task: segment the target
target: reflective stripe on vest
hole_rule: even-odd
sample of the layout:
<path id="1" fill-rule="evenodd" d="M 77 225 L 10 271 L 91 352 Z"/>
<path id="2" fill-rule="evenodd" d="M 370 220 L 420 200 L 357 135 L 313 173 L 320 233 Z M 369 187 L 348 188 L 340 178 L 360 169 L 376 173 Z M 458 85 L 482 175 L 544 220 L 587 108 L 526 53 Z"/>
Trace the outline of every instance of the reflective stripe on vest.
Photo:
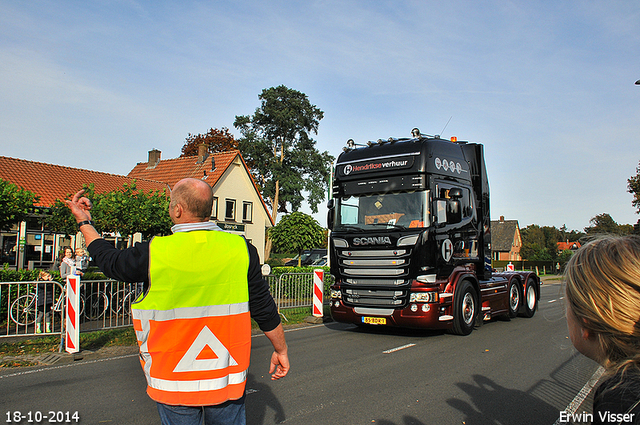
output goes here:
<path id="1" fill-rule="evenodd" d="M 175 234 L 167 237 L 154 238 L 150 244 L 150 286 L 145 298 L 132 305 L 135 332 L 140 346 L 141 361 L 148 384 L 147 392 L 153 400 L 172 405 L 214 405 L 243 396 L 249 362 L 251 339 L 247 276 L 249 259 L 246 243 L 242 237 L 216 231 L 194 231 Z"/>

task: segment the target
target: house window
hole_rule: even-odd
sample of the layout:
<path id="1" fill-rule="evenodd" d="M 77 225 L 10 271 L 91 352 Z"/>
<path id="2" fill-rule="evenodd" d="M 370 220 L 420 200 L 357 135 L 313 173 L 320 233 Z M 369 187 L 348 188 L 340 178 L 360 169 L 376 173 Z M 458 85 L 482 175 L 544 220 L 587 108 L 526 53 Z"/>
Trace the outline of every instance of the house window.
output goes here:
<path id="1" fill-rule="evenodd" d="M 236 201 L 232 199 L 226 199 L 225 216 L 225 220 L 228 220 L 235 221 L 235 215 Z"/>
<path id="2" fill-rule="evenodd" d="M 217 219 L 218 217 L 218 198 L 214 196 L 213 201 L 211 216 L 212 219 Z"/>
<path id="3" fill-rule="evenodd" d="M 250 202 L 243 202 L 243 222 L 251 222 L 252 220 L 252 203 Z"/>

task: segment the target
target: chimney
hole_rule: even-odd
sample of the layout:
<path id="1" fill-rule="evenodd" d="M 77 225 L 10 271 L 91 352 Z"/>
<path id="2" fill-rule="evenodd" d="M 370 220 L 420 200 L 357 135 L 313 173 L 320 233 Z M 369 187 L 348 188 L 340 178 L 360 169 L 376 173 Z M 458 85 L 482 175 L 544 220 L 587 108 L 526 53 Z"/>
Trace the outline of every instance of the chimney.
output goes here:
<path id="1" fill-rule="evenodd" d="M 203 143 L 198 146 L 198 157 L 197 164 L 202 164 L 207 158 L 209 154 L 207 150 L 207 145 Z"/>
<path id="2" fill-rule="evenodd" d="M 502 223 L 504 223 L 505 219 L 504 216 L 500 216 L 500 220 L 498 220 Z"/>
<path id="3" fill-rule="evenodd" d="M 154 150 L 149 151 L 148 160 L 148 164 L 147 168 L 155 168 L 155 167 L 160 161 L 161 155 L 161 151 L 156 149 L 152 149 Z"/>

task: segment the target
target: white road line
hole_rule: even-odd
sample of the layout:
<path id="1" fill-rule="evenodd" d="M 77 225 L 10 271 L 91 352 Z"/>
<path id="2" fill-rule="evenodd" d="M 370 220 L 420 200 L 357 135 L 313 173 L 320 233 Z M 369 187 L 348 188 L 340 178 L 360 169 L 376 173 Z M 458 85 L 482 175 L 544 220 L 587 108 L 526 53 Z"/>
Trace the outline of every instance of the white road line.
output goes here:
<path id="1" fill-rule="evenodd" d="M 552 303 L 558 301 L 555 299 L 551 300 L 549 300 L 548 303 Z"/>
<path id="2" fill-rule="evenodd" d="M 581 405 L 601 377 L 605 370 L 602 366 L 600 366 L 579 392 L 564 410 L 566 412 L 570 415 L 575 413 L 580 405 Z M 553 425 L 558 425 L 560 422 L 560 417 L 559 417 Z"/>
<path id="3" fill-rule="evenodd" d="M 383 354 L 387 354 L 392 353 L 397 351 L 415 346 L 417 344 L 412 343 L 411 344 L 407 344 L 399 347 L 394 348 L 389 350 L 383 351 Z"/>

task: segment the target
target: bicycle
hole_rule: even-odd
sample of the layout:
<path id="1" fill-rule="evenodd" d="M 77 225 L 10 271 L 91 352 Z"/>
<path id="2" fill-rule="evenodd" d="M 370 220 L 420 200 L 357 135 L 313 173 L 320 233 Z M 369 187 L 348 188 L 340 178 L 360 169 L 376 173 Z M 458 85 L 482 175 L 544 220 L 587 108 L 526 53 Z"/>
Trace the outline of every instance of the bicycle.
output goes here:
<path id="1" fill-rule="evenodd" d="M 35 291 L 18 297 L 11 303 L 10 310 L 10 317 L 16 325 L 27 326 L 36 323 L 38 306 L 37 305 L 37 284 L 32 286 L 36 287 Z M 66 293 L 66 287 L 63 287 L 55 303 L 52 305 L 51 310 L 57 312 L 62 312 L 64 301 Z M 81 296 L 79 300 L 80 305 L 79 314 L 82 315 L 84 311 L 84 300 Z M 38 284 L 42 284 L 42 282 L 38 282 Z"/>
<path id="2" fill-rule="evenodd" d="M 128 318 L 131 314 L 131 305 L 136 299 L 139 293 L 139 289 L 137 284 L 126 284 L 126 287 L 117 290 L 112 296 L 111 311 L 111 312 L 117 316 L 122 316 L 122 318 Z"/>

